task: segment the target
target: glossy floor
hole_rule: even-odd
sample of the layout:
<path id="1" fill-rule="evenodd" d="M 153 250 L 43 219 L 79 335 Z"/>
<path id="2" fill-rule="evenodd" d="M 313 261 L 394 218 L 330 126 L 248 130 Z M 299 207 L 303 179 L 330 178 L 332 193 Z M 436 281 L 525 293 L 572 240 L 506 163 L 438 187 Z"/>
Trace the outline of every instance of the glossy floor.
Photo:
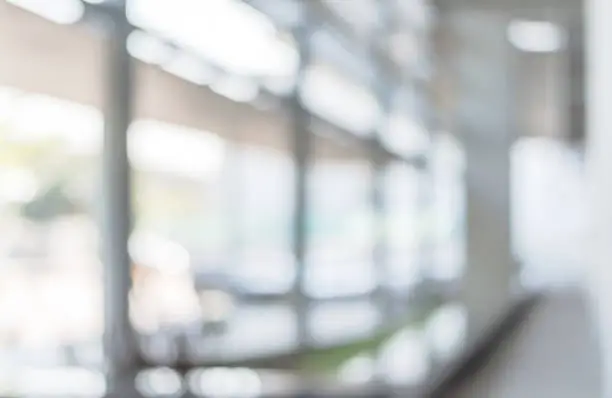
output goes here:
<path id="1" fill-rule="evenodd" d="M 583 294 L 576 288 L 555 291 L 534 309 L 526 321 L 497 351 L 481 371 L 451 395 L 452 398 L 596 398 L 600 396 L 599 351 L 589 317 L 587 302 Z"/>

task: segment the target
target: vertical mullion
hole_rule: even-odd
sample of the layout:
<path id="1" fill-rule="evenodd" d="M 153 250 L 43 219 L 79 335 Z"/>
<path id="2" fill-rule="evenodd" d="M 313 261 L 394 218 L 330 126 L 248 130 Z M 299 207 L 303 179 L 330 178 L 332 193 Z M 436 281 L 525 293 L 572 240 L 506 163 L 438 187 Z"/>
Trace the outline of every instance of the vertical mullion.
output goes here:
<path id="1" fill-rule="evenodd" d="M 381 109 L 381 114 L 377 124 L 370 156 L 373 168 L 372 183 L 372 197 L 373 211 L 375 222 L 374 226 L 376 231 L 373 254 L 373 259 L 377 272 L 377 287 L 379 303 L 384 320 L 392 319 L 392 313 L 393 295 L 388 287 L 389 273 L 389 254 L 387 225 L 389 214 L 385 196 L 386 178 L 389 159 L 385 151 L 381 150 L 385 132 L 388 124 L 393 93 L 392 88 L 387 79 L 383 68 L 388 65 L 387 60 L 375 59 L 379 72 L 376 77 L 374 90 Z M 379 25 L 373 35 L 371 44 L 373 48 L 372 55 L 381 54 L 377 49 L 381 42 L 385 42 L 389 33 L 391 18 L 391 5 L 388 1 L 378 3 L 380 15 Z"/>
<path id="2" fill-rule="evenodd" d="M 137 371 L 136 366 L 137 351 L 135 337 L 130 320 L 129 297 L 132 283 L 131 276 L 131 262 L 128 250 L 128 245 L 132 224 L 131 191 L 131 176 L 128 155 L 128 129 L 131 122 L 133 93 L 132 64 L 126 45 L 129 32 L 125 0 L 116 0 L 108 5 L 108 49 L 106 69 L 106 100 L 104 140 L 102 158 L 102 181 L 103 219 L 102 238 L 105 281 L 104 286 L 105 318 L 105 355 L 107 362 L 107 370 L 108 392 L 110 396 L 124 397 L 134 393 L 134 377 Z"/>
<path id="3" fill-rule="evenodd" d="M 434 167 L 435 146 L 436 140 L 435 134 L 436 122 L 433 106 L 432 89 L 428 82 L 416 87 L 417 93 L 419 100 L 415 112 L 419 114 L 422 119 L 422 124 L 427 131 L 429 140 L 425 155 L 427 163 L 420 173 L 417 202 L 417 214 L 424 215 L 429 225 L 436 225 L 435 230 L 437 231 L 438 208 L 436 194 L 436 177 Z M 420 232 L 419 237 L 419 246 L 417 254 L 419 270 L 419 274 L 423 277 L 429 272 L 434 265 L 434 251 L 438 250 L 439 243 L 437 238 Z M 431 48 L 430 37 L 421 29 L 417 31 L 419 46 L 423 46 L 427 45 Z M 431 66 L 431 59 L 427 59 L 427 66 Z M 425 56 L 422 47 L 419 55 Z M 423 223 L 417 223 L 422 229 Z M 431 55 L 428 50 L 427 55 L 429 58 Z"/>
<path id="4" fill-rule="evenodd" d="M 292 120 L 293 154 L 295 165 L 295 201 L 293 223 L 293 247 L 296 263 L 296 276 L 293 291 L 293 296 L 296 313 L 298 341 L 301 346 L 309 344 L 308 316 L 309 300 L 305 291 L 305 280 L 307 263 L 308 237 L 308 218 L 310 213 L 308 188 L 312 154 L 313 138 L 309 129 L 310 123 L 310 114 L 305 110 L 300 98 L 300 89 L 304 83 L 305 75 L 311 59 L 311 45 L 309 19 L 305 14 L 294 30 L 294 37 L 299 50 L 299 64 L 296 76 L 295 86 L 291 101 Z M 303 7 L 303 12 L 307 13 L 307 7 Z"/>

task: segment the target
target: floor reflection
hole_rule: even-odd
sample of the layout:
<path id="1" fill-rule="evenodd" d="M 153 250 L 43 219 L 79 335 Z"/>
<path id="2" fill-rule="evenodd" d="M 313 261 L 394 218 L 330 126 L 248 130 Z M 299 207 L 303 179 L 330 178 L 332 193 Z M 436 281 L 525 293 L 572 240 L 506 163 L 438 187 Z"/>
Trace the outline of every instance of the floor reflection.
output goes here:
<path id="1" fill-rule="evenodd" d="M 144 362 L 150 369 L 142 372 L 135 382 L 143 396 L 177 396 L 188 389 L 198 396 L 257 397 L 260 391 L 271 389 L 283 396 L 307 386 L 312 387 L 324 383 L 326 389 L 339 386 L 372 385 L 382 382 L 389 385 L 410 386 L 417 385 L 429 376 L 431 350 L 437 351 L 436 344 L 450 344 L 445 340 L 453 338 L 440 329 L 457 327 L 453 313 L 439 311 L 427 322 L 427 317 L 437 304 L 418 303 L 406 298 L 398 298 L 401 310 L 390 318 L 381 312 L 380 302 L 373 296 L 339 300 L 313 300 L 303 314 L 298 314 L 295 306 L 286 301 L 261 300 L 244 302 L 236 300 L 230 316 L 214 327 L 203 327 L 201 322 L 167 324 L 140 336 L 140 347 Z M 28 347 L 18 346 L 5 346 L 0 353 L 0 396 L 29 396 L 88 397 L 101 396 L 105 389 L 102 345 L 98 338 L 70 344 L 51 344 Z M 245 366 L 283 370 L 264 373 L 248 370 Z M 298 327 L 306 327 L 308 339 L 300 340 Z M 251 387 L 237 390 L 236 385 Z M 252 395 L 239 395 L 250 390 Z M 298 323 L 299 319 L 306 320 L 306 324 Z M 176 371 L 185 372 L 184 378 Z"/>
<path id="2" fill-rule="evenodd" d="M 270 356 L 288 354 L 297 351 L 300 347 L 298 336 L 298 315 L 292 305 L 285 303 L 270 303 L 254 304 L 238 304 L 235 311 L 222 327 L 202 333 L 197 324 L 188 329 L 162 330 L 143 338 L 143 350 L 148 359 L 158 364 L 170 364 L 180 356 L 185 355 L 188 361 L 201 364 L 228 361 L 250 360 Z M 306 315 L 309 340 L 301 343 L 305 346 L 313 348 L 323 348 L 367 338 L 375 334 L 381 323 L 381 314 L 374 302 L 370 298 L 343 302 L 313 302 Z"/>

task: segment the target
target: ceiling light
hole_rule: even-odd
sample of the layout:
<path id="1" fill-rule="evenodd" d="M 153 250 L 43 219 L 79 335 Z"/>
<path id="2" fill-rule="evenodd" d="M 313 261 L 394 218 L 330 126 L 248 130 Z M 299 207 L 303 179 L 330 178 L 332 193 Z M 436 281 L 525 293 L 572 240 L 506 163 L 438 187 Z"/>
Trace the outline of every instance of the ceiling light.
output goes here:
<path id="1" fill-rule="evenodd" d="M 58 24 L 72 24 L 78 22 L 84 16 L 84 6 L 82 2 L 78 0 L 56 0 L 52 1 L 46 0 L 8 0 L 8 2 Z"/>
<path id="2" fill-rule="evenodd" d="M 508 39 L 514 46 L 520 50 L 527 52 L 545 53 L 554 52 L 561 50 L 565 44 L 565 36 L 563 30 L 558 26 L 550 22 L 544 21 L 537 21 L 517 20 L 511 22 L 508 28 Z"/>

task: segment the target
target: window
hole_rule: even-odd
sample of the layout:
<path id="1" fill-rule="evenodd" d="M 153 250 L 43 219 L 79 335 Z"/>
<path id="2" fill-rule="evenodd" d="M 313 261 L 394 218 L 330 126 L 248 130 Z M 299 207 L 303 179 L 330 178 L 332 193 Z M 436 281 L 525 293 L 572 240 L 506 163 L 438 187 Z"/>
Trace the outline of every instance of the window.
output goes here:
<path id="1" fill-rule="evenodd" d="M 129 131 L 130 155 L 135 173 L 133 199 L 136 217 L 134 233 L 130 242 L 130 248 L 135 268 L 135 293 L 134 312 L 135 322 L 141 331 L 154 331 L 165 325 L 198 321 L 203 317 L 194 279 L 200 272 L 228 268 L 231 249 L 231 225 L 229 216 L 228 199 L 230 192 L 228 173 L 230 169 L 226 142 L 212 133 L 164 123 L 152 120 L 141 120 L 133 123 Z"/>
<path id="2" fill-rule="evenodd" d="M 518 140 L 511 149 L 512 183 L 511 200 L 512 212 L 511 216 L 513 252 L 523 271 L 524 282 L 528 284 L 553 283 L 566 283 L 579 277 L 587 237 L 586 192 L 581 161 L 577 152 L 566 144 L 549 138 L 537 137 L 526 137 Z"/>
<path id="3" fill-rule="evenodd" d="M 390 287 L 405 291 L 406 287 L 410 287 L 419 281 L 422 260 L 419 255 L 421 246 L 423 220 L 419 205 L 419 191 L 422 187 L 420 172 L 406 163 L 390 163 L 386 169 L 384 189 L 385 215 L 384 224 L 387 250 L 386 259 L 389 272 L 385 283 Z"/>
<path id="4" fill-rule="evenodd" d="M 3 238 L 0 244 L 0 278 L 3 282 L 0 292 L 0 351 L 5 355 L 21 355 L 22 364 L 37 365 L 44 362 L 59 366 L 68 354 L 91 364 L 100 365 L 102 361 L 100 346 L 102 330 L 102 294 L 96 220 L 98 207 L 96 200 L 99 155 L 102 133 L 102 116 L 96 109 L 51 97 L 12 90 L 2 89 L 2 120 L 0 124 L 0 214 L 2 218 L 0 233 Z"/>
<path id="5" fill-rule="evenodd" d="M 239 248 L 240 258 L 234 266 L 233 272 L 243 293 L 253 295 L 279 295 L 288 293 L 293 287 L 295 276 L 295 260 L 293 254 L 293 244 L 292 233 L 294 201 L 294 167 L 293 162 L 287 151 L 274 148 L 244 144 L 237 148 L 240 163 L 239 190 L 235 195 L 240 207 Z"/>
<path id="6" fill-rule="evenodd" d="M 371 201 L 372 168 L 369 161 L 360 149 L 334 142 L 330 138 L 317 137 L 315 141 L 314 162 L 311 172 L 309 184 L 309 219 L 308 252 L 305 290 L 314 298 L 366 294 L 375 289 L 377 280 L 372 257 L 375 234 Z"/>
<path id="7" fill-rule="evenodd" d="M 465 199 L 464 178 L 465 162 L 463 150 L 460 143 L 453 136 L 442 134 L 436 137 L 432 160 L 433 206 L 434 212 L 429 222 L 428 231 L 435 247 L 435 254 L 434 265 L 430 272 L 434 278 L 444 280 L 454 280 L 460 276 L 465 264 Z"/>

